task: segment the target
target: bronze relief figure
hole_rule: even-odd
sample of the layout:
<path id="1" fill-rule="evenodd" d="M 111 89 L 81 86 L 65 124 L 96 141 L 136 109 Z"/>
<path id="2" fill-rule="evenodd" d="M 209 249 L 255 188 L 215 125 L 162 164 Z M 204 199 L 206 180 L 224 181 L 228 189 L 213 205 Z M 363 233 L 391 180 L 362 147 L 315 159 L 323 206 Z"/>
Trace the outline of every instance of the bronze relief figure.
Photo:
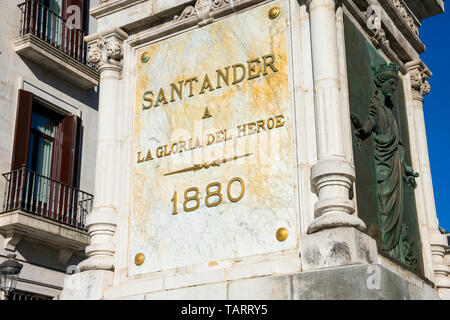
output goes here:
<path id="1" fill-rule="evenodd" d="M 415 178 L 419 176 L 405 161 L 404 149 L 401 139 L 400 132 L 393 111 L 394 106 L 390 98 L 397 88 L 399 78 L 398 74 L 399 68 L 396 64 L 384 64 L 376 68 L 373 68 L 376 88 L 369 102 L 369 112 L 367 120 L 362 124 L 358 115 L 352 113 L 351 118 L 355 129 L 354 133 L 358 143 L 369 138 L 373 141 L 376 184 L 377 208 L 380 223 L 378 232 L 381 236 L 378 245 L 383 252 L 387 253 L 393 258 L 415 269 L 417 265 L 417 255 L 413 249 L 414 243 L 408 236 L 408 227 L 403 221 L 403 217 L 406 213 L 404 204 L 405 198 L 405 188 L 415 189 L 416 185 Z"/>

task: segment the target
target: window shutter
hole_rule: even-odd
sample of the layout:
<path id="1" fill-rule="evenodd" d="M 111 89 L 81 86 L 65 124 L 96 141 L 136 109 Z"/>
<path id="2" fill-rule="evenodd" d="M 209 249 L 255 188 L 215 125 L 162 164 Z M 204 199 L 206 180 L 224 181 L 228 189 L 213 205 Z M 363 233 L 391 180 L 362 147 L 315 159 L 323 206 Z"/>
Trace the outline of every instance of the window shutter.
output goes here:
<path id="1" fill-rule="evenodd" d="M 32 113 L 33 97 L 33 93 L 20 89 L 18 96 L 18 104 L 16 118 L 14 141 L 13 149 L 11 166 L 11 170 L 15 170 L 27 165 L 28 157 L 29 144 L 31 121 Z"/>
<path id="2" fill-rule="evenodd" d="M 59 179 L 56 179 L 61 182 L 75 187 L 77 184 L 79 160 L 79 151 L 81 127 L 81 119 L 74 115 L 69 115 L 64 118 L 61 123 L 62 141 L 60 145 L 60 156 Z"/>
<path id="3" fill-rule="evenodd" d="M 60 181 L 61 164 L 62 148 L 63 138 L 62 122 L 60 122 L 55 128 L 55 132 L 53 148 L 52 160 L 51 177 L 52 178 L 58 181 Z"/>

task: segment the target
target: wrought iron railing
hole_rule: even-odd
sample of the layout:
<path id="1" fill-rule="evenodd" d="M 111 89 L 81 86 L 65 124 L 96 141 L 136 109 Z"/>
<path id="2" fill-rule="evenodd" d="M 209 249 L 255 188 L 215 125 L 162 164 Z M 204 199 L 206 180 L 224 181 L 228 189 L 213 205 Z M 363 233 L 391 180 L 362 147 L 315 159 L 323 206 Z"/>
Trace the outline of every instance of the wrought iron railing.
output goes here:
<path id="1" fill-rule="evenodd" d="M 36 0 L 28 0 L 18 5 L 21 11 L 20 31 L 20 35 L 33 34 L 76 60 L 93 68 L 93 65 L 88 62 L 87 57 L 87 44 L 84 40 L 85 32 L 80 29 L 76 29 L 63 18 Z"/>
<path id="2" fill-rule="evenodd" d="M 17 210 L 21 210 L 47 218 L 80 229 L 85 230 L 85 219 L 87 214 L 92 210 L 93 204 L 93 195 L 82 191 L 70 186 L 36 173 L 24 167 L 4 174 L 2 175 L 6 180 L 2 209 L 2 213 Z"/>

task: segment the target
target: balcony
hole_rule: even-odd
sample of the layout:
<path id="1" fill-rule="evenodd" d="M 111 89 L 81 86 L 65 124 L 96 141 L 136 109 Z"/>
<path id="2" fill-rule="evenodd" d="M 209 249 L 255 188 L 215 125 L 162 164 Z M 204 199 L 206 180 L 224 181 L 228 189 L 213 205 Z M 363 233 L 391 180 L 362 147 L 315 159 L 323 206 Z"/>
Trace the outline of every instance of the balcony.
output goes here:
<path id="1" fill-rule="evenodd" d="M 36 0 L 29 0 L 18 5 L 21 11 L 20 30 L 20 36 L 14 40 L 14 50 L 19 54 L 35 62 L 65 79 L 84 89 L 87 89 L 98 85 L 99 75 L 95 68 L 87 60 L 87 45 L 84 41 L 85 34 L 82 30 L 74 28 L 65 20 L 60 16 L 53 12 Z"/>
<path id="2" fill-rule="evenodd" d="M 92 210 L 93 202 L 93 195 L 41 175 L 25 168 L 2 174 L 6 181 L 0 215 L 0 231 L 5 237 L 5 249 L 14 250 L 16 245 L 23 238 L 28 238 L 60 248 L 63 253 L 83 250 L 89 243 L 89 238 L 85 228 L 85 217 Z"/>

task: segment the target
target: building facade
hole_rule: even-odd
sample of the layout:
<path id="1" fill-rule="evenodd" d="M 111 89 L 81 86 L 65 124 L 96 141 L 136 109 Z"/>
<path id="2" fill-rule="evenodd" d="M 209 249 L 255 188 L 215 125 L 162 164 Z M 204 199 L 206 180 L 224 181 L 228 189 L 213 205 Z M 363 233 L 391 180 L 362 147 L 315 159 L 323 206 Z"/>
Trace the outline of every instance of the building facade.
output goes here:
<path id="1" fill-rule="evenodd" d="M 97 66 L 100 76 L 99 121 L 93 210 L 85 221 L 91 241 L 85 252 L 88 258 L 79 264 L 79 272 L 66 277 L 62 299 L 450 299 L 450 286 L 447 238 L 440 233 L 434 201 L 423 112 L 424 96 L 431 90 L 427 80 L 432 75 L 419 56 L 426 48 L 420 37 L 421 21 L 445 11 L 442 0 L 216 0 L 101 0 L 89 12 L 97 22 L 97 32 L 83 38 L 89 43 L 89 61 Z"/>
<path id="2" fill-rule="evenodd" d="M 10 0 L 2 2 L 0 37 L 0 64 L 4 74 L 0 89 L 1 128 L 0 133 L 0 171 L 2 175 L 0 183 L 0 263 L 12 254 L 23 266 L 14 295 L 9 299 L 58 299 L 62 290 L 64 276 L 69 272 L 73 272 L 77 264 L 85 258 L 84 250 L 89 241 L 85 225 L 85 216 L 92 208 L 95 166 L 98 102 L 97 88 L 99 77 L 97 68 L 87 61 L 87 45 L 83 38 L 95 29 L 95 23 L 88 14 L 91 5 L 89 0 Z"/>

